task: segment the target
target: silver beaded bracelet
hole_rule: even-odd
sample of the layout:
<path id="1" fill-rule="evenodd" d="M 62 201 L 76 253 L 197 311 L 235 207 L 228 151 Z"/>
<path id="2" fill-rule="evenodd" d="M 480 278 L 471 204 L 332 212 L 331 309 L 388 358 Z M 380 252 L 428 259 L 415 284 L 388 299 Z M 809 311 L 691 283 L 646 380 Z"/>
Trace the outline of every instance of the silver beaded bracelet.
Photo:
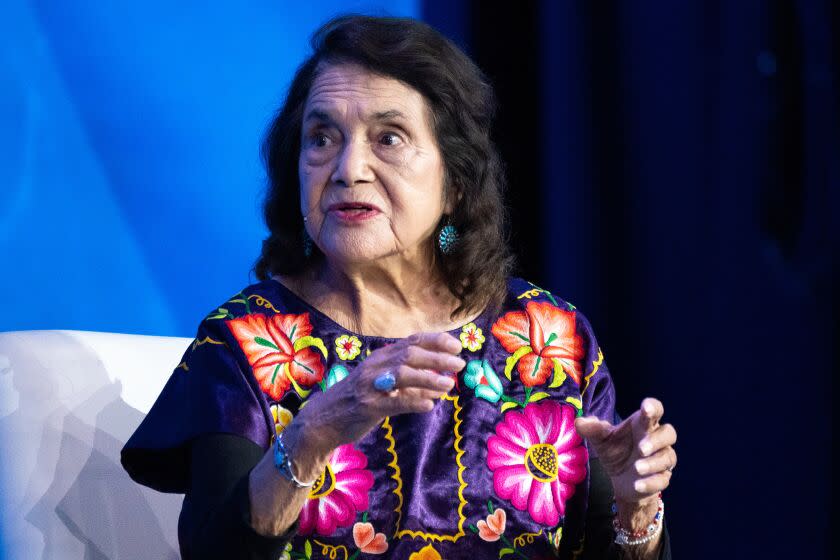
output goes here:
<path id="1" fill-rule="evenodd" d="M 307 483 L 301 481 L 296 477 L 292 471 L 292 467 L 289 455 L 283 442 L 282 433 L 274 438 L 274 465 L 283 477 L 295 484 L 299 488 L 307 488 L 313 486 L 317 479 Z"/>
<path id="2" fill-rule="evenodd" d="M 622 545 L 627 545 L 631 546 L 645 544 L 655 538 L 662 528 L 662 520 L 664 517 L 664 503 L 660 494 L 659 494 L 657 511 L 651 523 L 643 531 L 632 532 L 620 526 L 617 516 L 613 520 L 613 526 L 616 534 L 614 543 Z M 613 502 L 613 513 L 617 515 L 617 507 Z"/>

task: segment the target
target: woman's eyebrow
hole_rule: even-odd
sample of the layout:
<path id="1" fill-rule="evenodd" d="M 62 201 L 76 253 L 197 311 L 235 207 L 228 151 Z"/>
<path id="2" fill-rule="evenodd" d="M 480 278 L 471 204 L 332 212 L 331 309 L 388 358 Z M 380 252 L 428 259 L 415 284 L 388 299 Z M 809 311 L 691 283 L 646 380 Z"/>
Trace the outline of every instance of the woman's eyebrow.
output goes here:
<path id="1" fill-rule="evenodd" d="M 400 111 L 395 109 L 376 112 L 371 115 L 371 119 L 375 121 L 398 120 L 402 120 L 409 121 L 408 117 Z M 327 123 L 332 123 L 335 121 L 328 112 L 322 109 L 312 108 L 306 115 L 303 120 L 304 123 L 314 120 Z"/>
<path id="2" fill-rule="evenodd" d="M 395 119 L 399 119 L 408 120 L 406 116 L 400 111 L 395 109 L 385 111 L 377 112 L 372 115 L 373 119 L 378 121 Z"/>
<path id="3" fill-rule="evenodd" d="M 333 119 L 331 117 L 328 113 L 322 110 L 318 109 L 311 109 L 306 115 L 303 120 L 303 122 L 307 122 L 311 120 L 316 120 L 324 122 L 332 122 Z"/>

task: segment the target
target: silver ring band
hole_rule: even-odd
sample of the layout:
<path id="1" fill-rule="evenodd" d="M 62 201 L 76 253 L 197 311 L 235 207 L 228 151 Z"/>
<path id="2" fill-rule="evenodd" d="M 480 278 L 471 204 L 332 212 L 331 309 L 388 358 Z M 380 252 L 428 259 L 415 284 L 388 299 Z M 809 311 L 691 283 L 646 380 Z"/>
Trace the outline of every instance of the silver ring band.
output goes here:
<path id="1" fill-rule="evenodd" d="M 396 379 L 394 375 L 389 371 L 385 371 L 376 377 L 373 383 L 375 389 L 382 392 L 389 392 L 395 389 L 396 383 Z"/>

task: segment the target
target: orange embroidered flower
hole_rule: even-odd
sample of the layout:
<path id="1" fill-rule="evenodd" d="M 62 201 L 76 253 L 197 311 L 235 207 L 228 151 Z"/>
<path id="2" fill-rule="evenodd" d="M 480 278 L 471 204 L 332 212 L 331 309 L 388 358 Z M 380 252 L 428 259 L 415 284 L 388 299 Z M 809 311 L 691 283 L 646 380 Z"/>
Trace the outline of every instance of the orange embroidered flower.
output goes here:
<path id="1" fill-rule="evenodd" d="M 353 534 L 354 542 L 361 552 L 369 554 L 382 554 L 387 551 L 388 547 L 384 533 L 376 533 L 372 524 L 368 523 L 357 522 L 353 527 Z"/>
<path id="2" fill-rule="evenodd" d="M 426 546 L 417 552 L 412 553 L 409 557 L 409 560 L 442 560 L 442 558 L 438 552 L 430 545 Z"/>
<path id="3" fill-rule="evenodd" d="M 305 389 L 323 380 L 324 364 L 322 358 L 312 347 L 318 348 L 326 359 L 327 351 L 321 339 L 311 336 L 312 328 L 308 313 L 298 315 L 290 314 L 285 315 L 279 314 L 268 317 L 262 314 L 251 314 L 225 322 L 241 347 L 262 390 L 275 400 L 279 401 L 291 385 L 301 397 L 307 396 L 310 391 Z"/>
<path id="4" fill-rule="evenodd" d="M 479 520 L 477 523 L 480 538 L 486 541 L 491 542 L 497 541 L 504 532 L 506 525 L 506 512 L 498 507 L 493 514 L 487 516 L 486 520 Z"/>
<path id="5" fill-rule="evenodd" d="M 566 311 L 546 302 L 528 302 L 525 311 L 511 311 L 496 321 L 492 328 L 492 332 L 507 352 L 513 353 L 506 362 L 505 374 L 510 380 L 513 367 L 517 366 L 523 385 L 534 386 L 542 384 L 554 373 L 550 387 L 560 387 L 568 374 L 579 386 L 581 381 L 581 361 L 585 354 L 582 337 L 576 333 L 576 315 L 574 311 Z"/>

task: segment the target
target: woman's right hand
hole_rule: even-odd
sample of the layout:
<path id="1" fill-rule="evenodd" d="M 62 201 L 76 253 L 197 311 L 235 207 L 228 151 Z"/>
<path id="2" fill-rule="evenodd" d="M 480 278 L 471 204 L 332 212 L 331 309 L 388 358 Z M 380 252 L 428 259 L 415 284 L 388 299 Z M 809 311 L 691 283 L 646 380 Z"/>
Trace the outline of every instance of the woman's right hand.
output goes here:
<path id="1" fill-rule="evenodd" d="M 385 417 L 406 413 L 419 413 L 431 411 L 437 399 L 452 389 L 455 380 L 438 372 L 460 372 L 467 363 L 456 355 L 463 349 L 460 341 L 446 333 L 419 333 L 374 351 L 345 378 L 322 393 L 313 395 L 286 429 L 289 433 L 284 436 L 294 461 L 298 478 L 308 480 L 318 476 L 323 468 L 307 458 L 325 457 L 338 446 L 357 441 L 380 424 Z M 394 390 L 386 392 L 375 389 L 374 382 L 379 375 L 390 371 L 397 381 Z"/>

